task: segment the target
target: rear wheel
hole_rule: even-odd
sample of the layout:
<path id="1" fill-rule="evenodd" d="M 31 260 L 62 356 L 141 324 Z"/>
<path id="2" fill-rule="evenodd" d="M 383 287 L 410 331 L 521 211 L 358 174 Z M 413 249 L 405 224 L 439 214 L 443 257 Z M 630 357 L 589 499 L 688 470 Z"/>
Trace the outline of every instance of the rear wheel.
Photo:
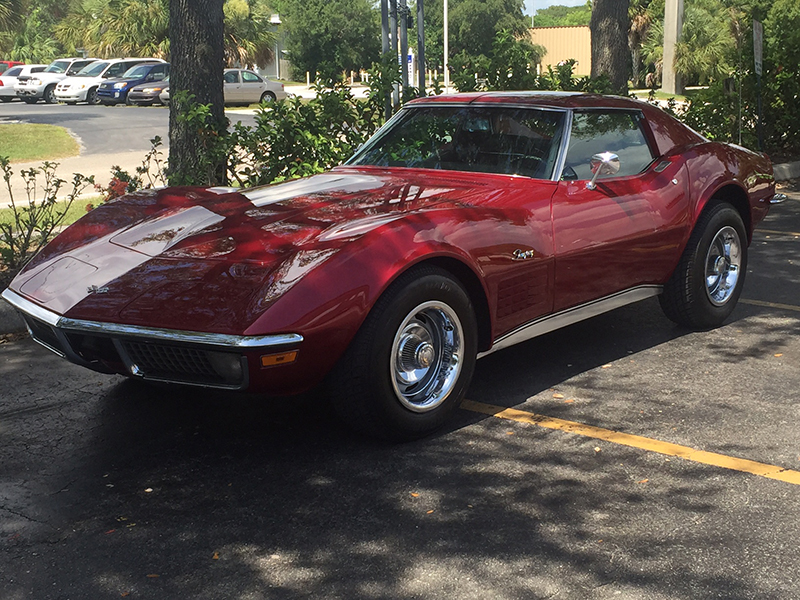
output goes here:
<path id="1" fill-rule="evenodd" d="M 10 102 L 14 99 L 13 98 L 4 96 L 0 96 L 0 101 L 5 102 Z"/>
<path id="2" fill-rule="evenodd" d="M 33 98 L 26 97 L 22 98 L 25 103 L 30 104 L 36 104 L 38 100 L 37 98 Z"/>
<path id="3" fill-rule="evenodd" d="M 477 351 L 477 326 L 473 306 L 464 288 L 445 271 L 434 267 L 423 267 L 401 276 L 380 298 L 330 377 L 331 393 L 336 410 L 345 423 L 359 432 L 384 439 L 403 440 L 421 437 L 441 427 L 463 397 L 473 374 Z"/>
<path id="4" fill-rule="evenodd" d="M 661 306 L 668 318 L 679 324 L 694 328 L 710 328 L 720 326 L 734 309 L 743 288 L 747 264 L 747 234 L 739 213 L 730 204 L 720 203 L 709 208 L 701 215 L 678 265 L 660 297 Z"/>
<path id="5" fill-rule="evenodd" d="M 48 104 L 53 104 L 57 102 L 55 95 L 55 85 L 51 85 L 46 88 L 43 94 L 44 101 Z"/>
<path id="6" fill-rule="evenodd" d="M 260 99 L 260 103 L 270 103 L 276 101 L 276 96 L 271 92 L 267 91 L 262 94 L 262 95 Z"/>

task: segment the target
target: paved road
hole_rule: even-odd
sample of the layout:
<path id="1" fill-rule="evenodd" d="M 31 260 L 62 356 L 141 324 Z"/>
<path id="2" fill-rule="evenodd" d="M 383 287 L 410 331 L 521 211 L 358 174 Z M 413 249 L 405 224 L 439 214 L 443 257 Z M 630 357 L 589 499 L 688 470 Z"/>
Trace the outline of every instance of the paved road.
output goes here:
<path id="1" fill-rule="evenodd" d="M 355 438 L 339 427 L 319 397 L 277 401 L 200 391 L 158 388 L 87 372 L 52 356 L 27 339 L 0 343 L 0 599 L 208 598 L 563 599 L 696 600 L 794 599 L 800 597 L 800 484 L 800 335 L 800 192 L 776 207 L 753 240 L 744 298 L 727 325 L 711 332 L 691 332 L 675 327 L 661 315 L 656 301 L 644 301 L 480 360 L 467 404 L 447 430 L 417 443 L 388 446 Z M 585 425 L 641 437 L 599 440 Z M 488 406 L 515 410 L 512 421 L 480 413 Z M 679 458 L 667 452 L 675 446 L 706 451 Z M 783 482 L 736 469 L 756 465 Z"/>
<path id="2" fill-rule="evenodd" d="M 0 124 L 18 122 L 56 125 L 67 128 L 79 141 L 81 146 L 80 156 L 57 160 L 60 164 L 58 175 L 66 181 L 72 181 L 72 173 L 94 175 L 96 182 L 106 185 L 111 177 L 111 166 L 118 165 L 133 175 L 151 146 L 150 140 L 157 136 L 162 137 L 165 156 L 168 145 L 168 125 L 169 113 L 166 107 L 92 106 L 82 104 L 74 106 L 38 103 L 32 106 L 22 102 L 0 103 Z M 246 125 L 254 125 L 253 114 L 236 110 L 225 113 L 232 123 L 239 121 Z M 17 201 L 26 199 L 22 179 L 15 175 L 14 196 Z M 12 165 L 16 174 L 21 169 L 40 167 L 40 161 L 30 163 Z M 7 204 L 9 200 L 5 186 L 0 186 L 0 206 Z M 2 140 L 0 140 L 0 154 L 2 154 Z M 62 189 L 65 194 L 70 190 Z"/>

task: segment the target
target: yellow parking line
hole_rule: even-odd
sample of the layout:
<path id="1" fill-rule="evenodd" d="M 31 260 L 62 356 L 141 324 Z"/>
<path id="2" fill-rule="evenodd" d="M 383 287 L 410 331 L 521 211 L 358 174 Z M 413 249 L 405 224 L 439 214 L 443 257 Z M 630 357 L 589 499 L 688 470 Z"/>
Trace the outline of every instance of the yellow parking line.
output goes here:
<path id="1" fill-rule="evenodd" d="M 800 485 L 800 472 L 776 466 L 700 450 L 689 447 L 644 437 L 615 431 L 514 409 L 465 400 L 460 407 L 470 411 L 550 429 L 562 431 L 600 440 L 680 458 L 699 463 L 752 474 L 793 484 Z"/>
<path id="2" fill-rule="evenodd" d="M 746 304 L 757 306 L 780 309 L 800 312 L 800 306 L 768 302 L 755 300 L 745 299 L 740 298 L 739 302 Z"/>
<path id="3" fill-rule="evenodd" d="M 754 233 L 760 233 L 767 234 L 780 235 L 795 236 L 800 237 L 800 233 L 796 232 L 773 230 L 757 228 Z"/>

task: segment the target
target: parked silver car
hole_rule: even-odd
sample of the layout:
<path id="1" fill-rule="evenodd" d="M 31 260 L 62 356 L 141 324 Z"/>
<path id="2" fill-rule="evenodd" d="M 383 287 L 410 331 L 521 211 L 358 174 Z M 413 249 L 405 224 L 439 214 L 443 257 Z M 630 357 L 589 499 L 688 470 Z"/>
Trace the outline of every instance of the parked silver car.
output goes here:
<path id="1" fill-rule="evenodd" d="M 223 88 L 225 105 L 242 104 L 246 105 L 264 102 L 269 102 L 286 99 L 290 95 L 286 92 L 282 83 L 264 78 L 249 69 L 225 69 L 223 76 L 224 82 Z M 159 95 L 159 99 L 163 105 L 168 105 L 170 100 L 170 90 L 167 86 Z"/>
<path id="2" fill-rule="evenodd" d="M 233 104 L 251 104 L 285 99 L 288 95 L 285 91 L 282 83 L 263 78 L 251 70 L 243 69 L 225 69 L 223 74 L 224 86 L 224 101 L 226 105 Z"/>

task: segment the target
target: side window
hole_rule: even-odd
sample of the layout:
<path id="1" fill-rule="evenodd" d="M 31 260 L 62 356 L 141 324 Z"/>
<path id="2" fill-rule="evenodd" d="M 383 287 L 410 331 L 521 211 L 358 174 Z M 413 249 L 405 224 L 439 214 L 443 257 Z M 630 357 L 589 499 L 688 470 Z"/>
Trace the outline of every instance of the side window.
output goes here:
<path id="1" fill-rule="evenodd" d="M 31 69 L 31 73 L 43 72 L 44 71 L 46 67 L 42 66 L 43 67 L 34 67 Z"/>
<path id="2" fill-rule="evenodd" d="M 248 83 L 257 82 L 261 82 L 261 78 L 254 74 L 250 72 L 246 71 L 241 71 L 243 82 Z"/>
<path id="3" fill-rule="evenodd" d="M 77 73 L 84 67 L 94 61 L 75 61 L 68 69 L 66 73 L 68 75 L 73 75 Z"/>
<path id="4" fill-rule="evenodd" d="M 617 177 L 631 176 L 640 173 L 653 161 L 654 157 L 641 128 L 643 117 L 638 111 L 590 111 L 580 112 L 576 111 L 573 116 L 571 135 L 562 177 L 565 180 L 590 180 L 593 174 L 591 170 L 591 158 L 594 154 L 609 152 L 617 154 L 620 160 L 620 170 Z"/>
<path id="5" fill-rule="evenodd" d="M 128 63 L 115 63 L 109 67 L 104 75 L 105 78 L 110 78 L 119 77 L 126 71 L 128 67 Z"/>
<path id="6" fill-rule="evenodd" d="M 224 74 L 224 82 L 234 84 L 239 82 L 238 71 L 229 71 Z"/>

